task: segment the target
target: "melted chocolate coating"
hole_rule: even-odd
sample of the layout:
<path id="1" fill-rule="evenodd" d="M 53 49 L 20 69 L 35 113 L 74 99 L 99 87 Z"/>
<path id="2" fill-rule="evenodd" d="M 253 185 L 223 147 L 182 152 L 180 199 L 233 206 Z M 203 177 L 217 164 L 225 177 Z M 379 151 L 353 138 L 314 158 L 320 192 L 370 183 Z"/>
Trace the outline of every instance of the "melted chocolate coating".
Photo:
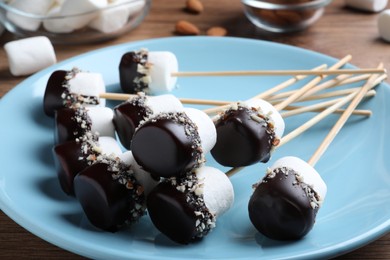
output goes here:
<path id="1" fill-rule="evenodd" d="M 122 57 L 119 66 L 120 85 L 123 91 L 123 92 L 128 93 L 135 93 L 134 94 L 140 91 L 142 91 L 142 87 L 135 83 L 135 79 L 140 75 L 137 70 L 138 66 L 140 62 L 140 56 L 135 52 L 126 52 Z M 148 86 L 144 86 L 145 88 Z"/>
<path id="2" fill-rule="evenodd" d="M 81 127 L 80 122 L 78 124 L 74 118 L 76 115 L 76 110 L 69 108 L 63 108 L 55 111 L 55 129 L 54 134 L 55 144 L 58 144 L 73 140 L 82 136 L 87 130 Z"/>
<path id="3" fill-rule="evenodd" d="M 54 71 L 49 78 L 47 84 L 44 95 L 43 105 L 44 107 L 44 111 L 47 116 L 53 117 L 56 110 L 64 107 L 64 105 L 62 97 L 61 97 L 65 89 L 62 86 L 65 80 L 65 77 L 67 73 L 67 71 L 61 70 L 57 70 L 59 71 Z"/>
<path id="4" fill-rule="evenodd" d="M 277 172 L 275 177 L 271 178 L 266 177 L 264 181 L 259 184 L 252 195 L 248 204 L 249 216 L 252 223 L 260 233 L 272 239 L 279 240 L 293 240 L 301 238 L 307 234 L 312 228 L 315 222 L 316 215 L 318 211 L 318 207 L 313 209 L 310 204 L 310 200 L 307 196 L 305 191 L 299 183 L 298 185 L 294 172 L 288 169 L 288 175 L 281 171 Z"/>
<path id="5" fill-rule="evenodd" d="M 147 199 L 147 206 L 148 212 L 153 223 L 159 231 L 166 235 L 167 237 L 176 242 L 182 244 L 187 244 L 192 241 L 196 233 L 196 217 L 194 211 L 195 209 L 190 206 L 186 201 L 186 194 L 179 191 L 173 186 L 168 183 L 163 182 L 156 186 L 148 196 Z"/>
<path id="6" fill-rule="evenodd" d="M 115 126 L 117 133 L 121 143 L 125 148 L 129 150 L 134 133 L 139 124 L 144 118 L 146 114 L 146 110 L 145 107 L 139 106 L 133 104 L 128 102 L 124 102 L 114 108 L 114 117 L 113 122 Z"/>
<path id="7" fill-rule="evenodd" d="M 217 134 L 217 141 L 211 152 L 212 155 L 217 162 L 224 166 L 235 167 L 247 166 L 259 162 L 267 162 L 270 158 L 273 138 L 268 132 L 267 124 L 265 121 L 259 122 L 251 119 L 251 111 L 242 107 L 237 110 L 228 110 L 225 115 L 215 123 Z"/>
<path id="8" fill-rule="evenodd" d="M 130 200 L 131 196 L 131 190 L 128 189 L 122 184 L 112 178 L 113 172 L 108 170 L 109 165 L 104 163 L 95 163 L 79 173 L 74 179 L 74 189 L 76 197 L 80 203 L 88 219 L 94 226 L 107 231 L 114 232 L 124 225 L 126 220 L 129 218 L 130 210 L 135 204 Z"/>
<path id="9" fill-rule="evenodd" d="M 81 151 L 81 143 L 74 141 L 69 141 L 55 146 L 53 150 L 55 165 L 60 184 L 64 192 L 69 195 L 74 195 L 74 191 L 73 186 L 74 177 L 80 172 L 89 166 L 85 159 L 80 160 L 80 157 L 84 157 Z"/>
<path id="10" fill-rule="evenodd" d="M 193 155 L 192 142 L 190 136 L 186 135 L 184 126 L 169 119 L 164 118 L 157 120 L 150 120 L 141 126 L 136 132 L 133 137 L 131 148 L 134 157 L 138 164 L 147 171 L 156 176 L 163 177 L 182 176 L 196 165 L 196 161 Z"/>

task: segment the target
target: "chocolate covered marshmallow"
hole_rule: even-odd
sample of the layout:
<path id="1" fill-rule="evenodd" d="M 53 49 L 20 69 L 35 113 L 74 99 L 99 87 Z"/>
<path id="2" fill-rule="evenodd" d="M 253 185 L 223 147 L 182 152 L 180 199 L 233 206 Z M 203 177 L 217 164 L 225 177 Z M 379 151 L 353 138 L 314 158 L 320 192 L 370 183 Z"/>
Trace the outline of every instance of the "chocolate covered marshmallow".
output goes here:
<path id="1" fill-rule="evenodd" d="M 216 132 L 215 127 L 211 119 L 203 111 L 192 108 L 185 108 L 184 112 L 172 113 L 162 113 L 146 121 L 139 126 L 134 135 L 131 145 L 131 149 L 138 164 L 142 166 L 147 171 L 157 176 L 166 177 L 180 176 L 203 165 L 205 155 L 214 145 L 216 141 Z"/>
<path id="2" fill-rule="evenodd" d="M 226 174 L 213 167 L 203 166 L 188 174 L 183 177 L 166 179 L 154 188 L 147 198 L 147 208 L 152 221 L 158 230 L 177 243 L 186 244 L 206 236 L 216 225 L 216 220 L 228 210 L 231 208 L 234 200 L 234 193 L 232 184 Z"/>
<path id="3" fill-rule="evenodd" d="M 122 56 L 119 67 L 120 79 L 120 84 L 123 91 L 129 93 L 145 92 L 149 94 L 160 94 L 172 91 L 176 84 L 177 78 L 172 76 L 173 73 L 178 71 L 178 62 L 176 57 L 173 53 L 165 51 L 157 52 L 150 52 L 144 48 L 139 51 L 127 52 Z"/>
<path id="4" fill-rule="evenodd" d="M 245 102 L 241 102 L 234 104 L 228 109 L 219 115 L 214 120 L 217 133 L 217 141 L 214 147 L 211 151 L 212 155 L 217 162 L 225 166 L 236 167 L 248 166 L 257 162 L 266 162 L 270 159 L 272 151 L 279 143 L 280 139 L 284 132 L 285 125 L 283 119 L 277 110 L 270 104 L 264 100 L 256 99 L 252 99 Z"/>
<path id="5" fill-rule="evenodd" d="M 76 107 L 81 105 L 86 106 L 105 106 L 105 99 L 99 99 L 99 94 L 105 92 L 105 84 L 102 75 L 98 73 L 84 72 L 74 67 L 71 71 L 60 70 L 54 71 L 49 78 L 47 84 L 44 95 L 43 105 L 45 114 L 52 117 L 57 109 Z"/>
<path id="6" fill-rule="evenodd" d="M 168 94 L 156 96 L 146 96 L 142 91 L 135 96 L 120 104 L 114 108 L 114 122 L 120 141 L 125 148 L 130 149 L 130 144 L 136 128 L 138 127 L 141 122 L 146 120 L 161 113 L 174 113 L 183 111 L 183 106 L 178 98 L 172 95 Z"/>
<path id="7" fill-rule="evenodd" d="M 277 160 L 267 172 L 266 176 L 259 182 L 254 185 L 254 191 L 250 199 L 248 206 L 250 220 L 258 231 L 269 238 L 279 240 L 292 240 L 299 239 L 306 235 L 312 228 L 315 222 L 317 213 L 325 198 L 327 190 L 327 186 L 317 171 L 309 164 L 297 157 L 288 156 Z"/>

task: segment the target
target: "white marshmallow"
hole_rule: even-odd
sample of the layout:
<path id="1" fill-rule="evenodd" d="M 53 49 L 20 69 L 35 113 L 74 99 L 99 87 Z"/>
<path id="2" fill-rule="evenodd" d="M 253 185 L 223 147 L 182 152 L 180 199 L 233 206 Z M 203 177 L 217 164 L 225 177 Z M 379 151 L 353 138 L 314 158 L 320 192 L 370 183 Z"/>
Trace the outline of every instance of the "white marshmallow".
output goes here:
<path id="1" fill-rule="evenodd" d="M 298 173 L 303 178 L 303 182 L 312 187 L 320 197 L 320 201 L 323 201 L 325 199 L 327 191 L 327 187 L 325 183 L 318 172 L 310 165 L 298 157 L 289 156 L 278 159 L 270 168 L 272 171 L 276 168 L 287 167 L 292 169 Z"/>
<path id="2" fill-rule="evenodd" d="M 146 98 L 145 105 L 151 109 L 153 113 L 151 116 L 155 116 L 161 113 L 178 112 L 182 112 L 184 108 L 182 104 L 179 99 L 174 96 L 170 94 L 164 94 L 166 95 L 151 96 L 147 96 Z"/>
<path id="3" fill-rule="evenodd" d="M 102 154 L 109 156 L 112 155 L 117 156 L 123 153 L 118 143 L 115 138 L 111 137 L 103 136 L 101 137 L 99 137 L 98 144 L 101 150 Z"/>
<path id="4" fill-rule="evenodd" d="M 61 33 L 68 33 L 86 26 L 95 18 L 99 15 L 99 12 L 92 12 L 107 6 L 107 0 L 85 0 L 81 1 L 75 0 L 66 0 L 62 5 L 58 13 L 50 19 L 44 22 L 44 28 L 50 32 Z"/>
<path id="5" fill-rule="evenodd" d="M 380 36 L 385 40 L 389 42 L 390 42 L 390 9 L 384 11 L 379 15 L 377 23 Z"/>
<path id="6" fill-rule="evenodd" d="M 47 37 L 43 36 L 36 36 L 38 37 L 33 37 L 9 42 L 4 45 L 5 50 L 8 58 L 11 74 L 15 76 L 28 75 L 32 74 L 40 70 L 50 66 L 56 63 L 56 57 L 54 49 L 50 41 Z"/>
<path id="7" fill-rule="evenodd" d="M 74 93 L 81 95 L 88 96 L 97 97 L 99 98 L 100 93 L 104 93 L 106 91 L 104 82 L 101 74 L 97 73 L 85 72 L 78 72 L 73 78 L 68 81 L 69 87 L 69 92 Z M 100 101 L 99 106 L 105 106 L 105 99 L 99 99 Z"/>
<path id="8" fill-rule="evenodd" d="M 159 182 L 156 179 L 152 178 L 151 174 L 143 170 L 141 166 L 138 165 L 133 156 L 131 151 L 127 151 L 119 155 L 119 158 L 127 165 L 131 166 L 131 168 L 134 172 L 134 176 L 144 189 L 146 195 L 148 195 L 153 189 L 153 188 L 157 186 Z"/>
<path id="9" fill-rule="evenodd" d="M 43 21 L 43 26 L 47 31 L 52 32 L 62 33 L 63 32 L 65 33 L 70 29 L 66 28 L 58 28 L 61 24 L 62 18 L 55 18 L 60 15 L 61 8 L 63 3 L 57 2 L 48 10 L 47 15 L 48 18 Z"/>
<path id="10" fill-rule="evenodd" d="M 94 107 L 88 107 L 87 109 L 87 113 L 89 117 L 91 120 L 91 132 L 94 133 L 99 133 L 99 136 L 109 136 L 115 138 L 115 127 L 113 123 L 113 118 L 114 114 L 112 109 L 107 107 L 100 107 L 96 106 Z"/>
<path id="11" fill-rule="evenodd" d="M 261 99 L 251 99 L 244 102 L 247 106 L 257 108 L 255 109 L 261 108 L 261 109 L 265 115 L 269 115 L 273 122 L 274 120 L 275 132 L 276 136 L 280 138 L 283 136 L 285 128 L 285 123 L 281 115 L 275 108 L 273 105 L 266 101 Z"/>
<path id="12" fill-rule="evenodd" d="M 384 9 L 387 5 L 388 0 L 345 0 L 345 4 L 350 7 L 366 11 L 374 12 L 378 12 Z"/>
<path id="13" fill-rule="evenodd" d="M 230 180 L 225 173 L 213 167 L 204 166 L 196 170 L 196 174 L 199 182 L 203 184 L 203 195 L 205 204 L 208 209 L 212 213 L 217 217 L 221 215 L 231 208 L 234 201 L 234 190 L 232 184 Z"/>
<path id="14" fill-rule="evenodd" d="M 61 7 L 63 3 L 63 0 L 62 2 L 58 0 L 56 0 L 54 3 L 47 12 L 46 15 L 47 16 L 49 17 L 58 15 L 61 9 Z M 44 23 L 47 22 L 51 23 L 50 22 L 50 20 L 46 21 L 44 21 Z"/>
<path id="15" fill-rule="evenodd" d="M 160 52 L 148 52 L 148 62 L 152 65 L 149 72 L 150 74 L 151 82 L 149 83 L 149 87 L 150 93 L 156 94 L 170 92 L 176 85 L 177 78 L 170 75 L 174 72 L 178 72 L 178 62 L 176 57 L 173 53 L 165 51 Z"/>
<path id="16" fill-rule="evenodd" d="M 48 11 L 53 4 L 55 0 L 36 0 L 32 1 L 20 0 L 13 0 L 9 5 L 19 11 L 24 12 L 28 14 L 40 16 L 44 16 Z M 38 18 L 29 17 L 26 15 L 22 15 L 8 10 L 7 14 L 7 18 L 16 25 L 25 30 L 32 31 L 36 31 L 40 27 L 42 19 Z"/>
<path id="17" fill-rule="evenodd" d="M 107 9 L 101 12 L 98 17 L 91 21 L 92 22 L 88 25 L 92 28 L 105 33 L 111 33 L 119 30 L 125 26 L 131 14 L 139 12 L 145 4 L 145 0 L 135 1 L 137 2 L 125 3 L 129 0 L 117 0 L 108 5 Z"/>
<path id="18" fill-rule="evenodd" d="M 214 146 L 216 142 L 217 135 L 215 126 L 213 122 L 207 114 L 200 110 L 192 108 L 184 108 L 185 113 L 198 128 L 198 133 L 200 137 L 202 150 L 204 154 L 210 151 Z"/>

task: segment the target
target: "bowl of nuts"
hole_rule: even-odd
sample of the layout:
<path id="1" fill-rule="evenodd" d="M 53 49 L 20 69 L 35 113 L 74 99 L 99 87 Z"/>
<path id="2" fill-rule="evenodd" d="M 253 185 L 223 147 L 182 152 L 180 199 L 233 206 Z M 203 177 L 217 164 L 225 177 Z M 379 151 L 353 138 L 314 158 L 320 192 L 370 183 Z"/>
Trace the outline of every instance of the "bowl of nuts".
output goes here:
<path id="1" fill-rule="evenodd" d="M 332 0 L 241 0 L 244 7 L 244 11 L 248 19 L 256 26 L 265 30 L 278 33 L 286 33 L 304 30 L 318 20 L 323 14 L 325 6 L 329 4 Z"/>
<path id="2" fill-rule="evenodd" d="M 101 41 L 111 39 L 130 31 L 140 24 L 148 12 L 150 7 L 151 0 L 84 0 L 80 1 L 72 0 L 36 0 L 32 1 L 22 0 L 14 0 L 10 1 L 4 0 L 0 2 L 0 23 L 10 32 L 19 37 L 47 36 L 53 43 L 68 44 L 74 44 Z"/>

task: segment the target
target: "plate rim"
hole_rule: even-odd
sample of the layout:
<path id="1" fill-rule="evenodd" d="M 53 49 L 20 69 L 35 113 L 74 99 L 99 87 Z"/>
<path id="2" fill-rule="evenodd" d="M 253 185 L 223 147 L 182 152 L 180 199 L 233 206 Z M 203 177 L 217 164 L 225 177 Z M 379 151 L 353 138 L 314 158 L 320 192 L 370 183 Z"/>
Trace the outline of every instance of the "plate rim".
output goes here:
<path id="1" fill-rule="evenodd" d="M 82 59 L 89 56 L 93 56 L 95 53 L 106 52 L 116 49 L 134 45 L 146 45 L 160 42 L 179 41 L 219 41 L 224 42 L 228 41 L 255 44 L 262 44 L 275 46 L 309 54 L 328 59 L 338 60 L 331 56 L 311 50 L 289 45 L 261 40 L 243 38 L 229 37 L 215 37 L 211 38 L 207 36 L 190 36 L 188 37 L 172 37 L 158 38 L 143 40 L 128 42 L 110 46 L 96 49 L 82 54 L 71 57 L 45 69 L 25 79 L 10 90 L 0 100 L 0 108 L 4 106 L 8 99 L 13 97 L 14 93 L 24 86 L 36 81 L 46 74 L 54 69 L 70 63 L 74 60 Z M 24 218 L 10 205 L 4 200 L 4 192 L 1 188 L 0 197 L 0 208 L 7 216 L 19 225 L 36 236 L 58 247 L 80 255 L 88 256 L 85 251 L 85 248 L 77 244 L 70 246 L 65 238 L 56 234 L 47 234 L 41 227 L 37 226 L 29 219 Z M 292 257 L 295 258 L 309 258 L 318 257 L 320 258 L 341 255 L 354 250 L 367 244 L 390 232 L 390 218 L 388 220 L 355 238 L 333 246 L 319 249 L 313 253 L 305 253 Z M 169 259 L 157 255 L 156 257 L 148 257 L 148 259 Z M 390 87 L 387 83 L 381 83 L 388 88 Z"/>

